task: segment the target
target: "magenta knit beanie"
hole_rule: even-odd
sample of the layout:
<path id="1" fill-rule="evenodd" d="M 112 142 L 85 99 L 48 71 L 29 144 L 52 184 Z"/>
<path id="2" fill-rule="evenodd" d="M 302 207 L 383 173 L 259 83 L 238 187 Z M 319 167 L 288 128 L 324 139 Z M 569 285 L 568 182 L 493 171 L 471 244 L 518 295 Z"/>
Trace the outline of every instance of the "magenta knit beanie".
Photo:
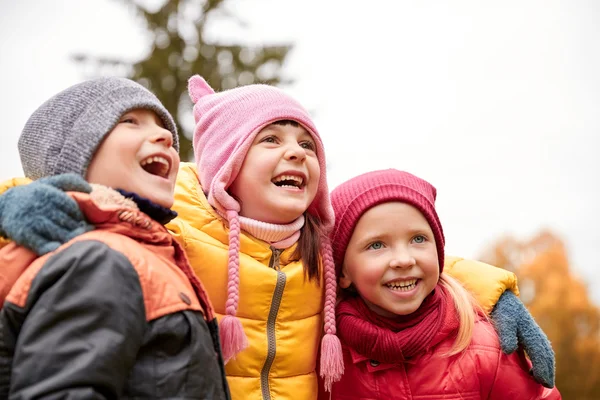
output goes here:
<path id="1" fill-rule="evenodd" d="M 272 86 L 259 84 L 243 86 L 217 93 L 210 86 L 201 76 L 195 75 L 188 81 L 188 90 L 194 106 L 193 112 L 196 125 L 193 137 L 194 154 L 201 185 L 207 196 L 208 202 L 227 219 L 229 225 L 228 298 L 226 305 L 226 315 L 221 322 L 221 338 L 224 359 L 228 361 L 247 346 L 247 340 L 240 321 L 236 317 L 239 298 L 239 238 L 240 232 L 239 217 L 240 205 L 227 191 L 238 175 L 244 160 L 257 134 L 266 126 L 277 121 L 286 120 L 296 121 L 307 130 L 315 141 L 317 155 L 321 172 L 316 196 L 307 211 L 320 220 L 324 234 L 328 234 L 333 227 L 333 210 L 330 202 L 326 176 L 326 160 L 321 138 L 308 113 L 299 103 L 279 89 Z M 326 288 L 325 305 L 325 336 L 322 344 L 321 373 L 326 375 L 326 380 L 339 379 L 343 370 L 340 340 L 335 335 L 336 331 L 334 310 L 336 285 L 335 270 L 328 239 L 324 239 L 321 248 Z"/>
<path id="2" fill-rule="evenodd" d="M 335 215 L 335 224 L 331 239 L 333 246 L 333 255 L 338 278 L 342 268 L 346 249 L 355 228 L 360 218 L 366 211 L 375 206 L 383 203 L 396 201 L 410 204 L 419 210 L 427 220 L 435 237 L 440 271 L 442 272 L 444 265 L 444 250 L 445 240 L 442 227 L 435 208 L 436 190 L 430 183 L 409 173 L 392 169 L 388 169 L 362 174 L 343 183 L 334 189 L 331 194 L 331 199 Z"/>

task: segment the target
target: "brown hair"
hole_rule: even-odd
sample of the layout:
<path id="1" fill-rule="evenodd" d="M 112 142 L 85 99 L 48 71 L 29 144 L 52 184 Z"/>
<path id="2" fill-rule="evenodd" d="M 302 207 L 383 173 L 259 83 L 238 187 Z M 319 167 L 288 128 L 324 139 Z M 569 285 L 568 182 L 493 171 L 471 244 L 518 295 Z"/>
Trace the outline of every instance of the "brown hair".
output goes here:
<path id="1" fill-rule="evenodd" d="M 304 274 L 309 281 L 315 280 L 320 285 L 321 265 L 321 259 L 320 255 L 321 241 L 323 234 L 320 221 L 317 217 L 305 212 L 305 222 L 295 250 L 292 257 L 297 260 L 301 260 L 303 264 Z"/>

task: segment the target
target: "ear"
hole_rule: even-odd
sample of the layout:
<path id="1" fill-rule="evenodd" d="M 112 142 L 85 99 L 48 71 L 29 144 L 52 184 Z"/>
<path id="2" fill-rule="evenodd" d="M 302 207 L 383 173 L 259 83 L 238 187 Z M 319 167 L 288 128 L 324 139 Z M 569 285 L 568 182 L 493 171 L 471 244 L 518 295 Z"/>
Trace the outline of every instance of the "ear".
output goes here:
<path id="1" fill-rule="evenodd" d="M 339 286 L 344 289 L 348 288 L 352 285 L 352 281 L 349 276 L 346 270 L 346 269 L 345 265 L 342 269 L 341 274 L 339 280 Z"/>
<path id="2" fill-rule="evenodd" d="M 214 94 L 215 92 L 206 81 L 204 78 L 199 75 L 193 75 L 188 81 L 188 91 L 191 99 L 194 104 L 197 102 L 200 97 L 207 95 Z"/>

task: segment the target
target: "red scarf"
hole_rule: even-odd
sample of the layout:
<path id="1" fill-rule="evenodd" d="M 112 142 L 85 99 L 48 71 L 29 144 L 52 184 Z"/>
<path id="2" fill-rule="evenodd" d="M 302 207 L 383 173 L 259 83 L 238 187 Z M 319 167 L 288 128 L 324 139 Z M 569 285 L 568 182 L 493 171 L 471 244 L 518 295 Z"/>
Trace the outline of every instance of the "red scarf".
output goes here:
<path id="1" fill-rule="evenodd" d="M 360 354 L 380 362 L 394 364 L 402 362 L 427 351 L 437 343 L 432 340 L 440 331 L 449 332 L 456 330 L 459 326 L 459 322 L 452 297 L 446 289 L 438 285 L 413 314 L 391 318 L 385 318 L 371 311 L 365 303 L 359 296 L 346 299 L 339 303 L 336 310 L 337 314 L 338 335 L 344 343 Z"/>

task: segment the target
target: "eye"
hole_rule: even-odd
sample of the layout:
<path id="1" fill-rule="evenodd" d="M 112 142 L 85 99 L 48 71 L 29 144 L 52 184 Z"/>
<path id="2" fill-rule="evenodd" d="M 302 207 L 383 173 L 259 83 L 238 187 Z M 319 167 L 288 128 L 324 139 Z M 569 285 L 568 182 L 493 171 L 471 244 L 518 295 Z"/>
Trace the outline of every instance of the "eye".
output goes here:
<path id="1" fill-rule="evenodd" d="M 137 122 L 137 121 L 134 117 L 129 115 L 124 115 L 119 122 L 120 123 L 132 124 L 136 124 Z"/>
<path id="2" fill-rule="evenodd" d="M 277 137 L 275 136 L 267 136 L 259 141 L 262 143 L 277 143 Z"/>
<path id="3" fill-rule="evenodd" d="M 299 143 L 301 147 L 307 150 L 314 151 L 315 151 L 316 147 L 315 143 L 311 141 L 307 140 L 308 141 L 303 141 Z"/>
<path id="4" fill-rule="evenodd" d="M 380 241 L 376 241 L 372 243 L 367 247 L 367 249 L 378 250 L 384 247 L 383 243 Z"/>
<path id="5" fill-rule="evenodd" d="M 427 238 L 423 235 L 418 235 L 414 237 L 413 240 L 415 243 L 419 244 L 423 243 L 427 241 Z"/>

